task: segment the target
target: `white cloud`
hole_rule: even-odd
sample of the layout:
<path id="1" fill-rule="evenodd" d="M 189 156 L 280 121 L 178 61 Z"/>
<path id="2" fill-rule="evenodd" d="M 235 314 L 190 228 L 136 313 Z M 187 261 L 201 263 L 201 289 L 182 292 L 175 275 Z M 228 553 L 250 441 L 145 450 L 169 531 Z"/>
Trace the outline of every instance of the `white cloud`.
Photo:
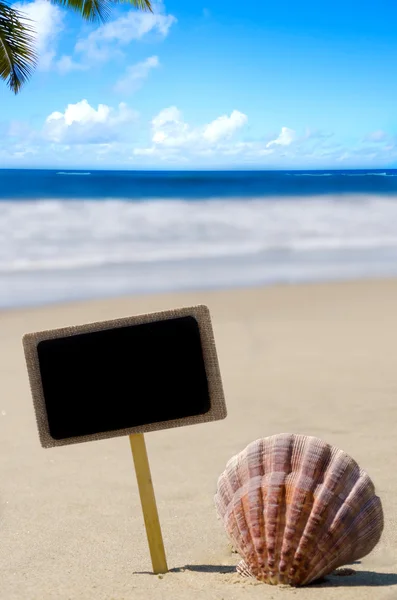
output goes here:
<path id="1" fill-rule="evenodd" d="M 228 138 L 236 131 L 246 124 L 248 119 L 246 115 L 234 109 L 230 116 L 224 115 L 219 117 L 204 127 L 203 138 L 211 143 L 215 143 L 223 139 Z"/>
<path id="2" fill-rule="evenodd" d="M 382 130 L 378 130 L 368 134 L 364 139 L 365 141 L 376 142 L 381 142 L 385 141 L 389 138 L 388 137 L 387 133 Z"/>
<path id="3" fill-rule="evenodd" d="M 196 137 L 194 132 L 192 132 L 188 124 L 183 121 L 182 114 L 177 107 L 173 106 L 162 110 L 153 118 L 151 123 L 152 127 L 152 142 L 156 145 L 172 147 L 180 147 L 191 141 Z"/>
<path id="4" fill-rule="evenodd" d="M 138 120 L 136 112 L 123 103 L 113 107 L 103 103 L 92 105 L 85 99 L 78 102 L 69 104 L 50 114 L 41 128 L 35 130 L 29 123 L 15 122 L 10 123 L 0 131 L 0 152 L 2 164 L 66 164 L 77 165 L 81 163 L 114 166 L 147 166 L 151 168 L 161 164 L 184 165 L 189 164 L 193 167 L 216 167 L 249 166 L 273 168 L 285 168 L 324 167 L 340 164 L 348 166 L 387 166 L 397 159 L 397 145 L 392 144 L 392 136 L 388 135 L 389 142 L 380 144 L 376 141 L 364 144 L 359 140 L 354 144 L 331 143 L 329 139 L 321 139 L 284 127 L 278 136 L 273 132 L 266 136 L 259 132 L 258 139 L 247 139 L 241 135 L 248 121 L 247 115 L 235 109 L 204 124 L 188 123 L 177 106 L 170 106 L 160 111 L 145 126 Z"/>
<path id="5" fill-rule="evenodd" d="M 261 156 L 265 156 L 273 153 L 274 151 L 274 150 L 266 148 L 259 148 L 257 151 L 257 155 Z"/>
<path id="6" fill-rule="evenodd" d="M 192 128 L 189 124 L 184 121 L 181 111 L 175 106 L 171 106 L 162 110 L 153 118 L 151 123 L 152 129 L 152 140 L 153 146 L 150 148 L 138 148 L 134 150 L 135 154 L 142 155 L 153 154 L 164 155 L 164 150 L 175 152 L 183 149 L 198 153 L 202 153 L 210 147 L 216 147 L 220 150 L 220 144 L 230 139 L 235 132 L 246 124 L 247 120 L 247 116 L 236 110 L 232 111 L 231 116 L 224 115 L 201 127 Z"/>
<path id="7" fill-rule="evenodd" d="M 64 55 L 58 60 L 57 60 L 55 65 L 58 71 L 63 74 L 76 70 L 85 70 L 89 65 L 83 65 L 73 60 L 71 56 Z"/>
<path id="8" fill-rule="evenodd" d="M 85 38 L 78 41 L 75 47 L 75 52 L 81 55 L 83 60 L 90 63 L 96 63 L 99 61 L 106 61 L 113 57 L 120 47 L 126 46 L 135 40 L 141 40 L 143 37 L 151 32 L 156 33 L 162 37 L 166 37 L 172 25 L 176 22 L 176 18 L 172 15 L 165 14 L 162 3 L 153 6 L 153 13 L 133 10 L 122 16 L 112 21 L 107 22 L 96 29 Z"/>
<path id="9" fill-rule="evenodd" d="M 32 131 L 30 127 L 27 122 L 12 120 L 6 129 L 7 135 L 12 138 L 19 139 L 26 139 L 31 136 Z"/>
<path id="10" fill-rule="evenodd" d="M 33 21 L 31 25 L 35 29 L 36 47 L 39 57 L 38 68 L 42 70 L 48 70 L 52 67 L 56 52 L 56 47 L 57 39 L 63 28 L 63 21 L 64 15 L 59 7 L 51 3 L 47 0 L 35 0 L 34 2 L 26 3 L 17 3 L 12 6 L 26 15 L 29 19 Z"/>
<path id="11" fill-rule="evenodd" d="M 334 133 L 315 129 L 306 128 L 306 130 L 305 134 L 302 139 L 305 140 L 321 140 L 329 138 L 333 136 L 333 134 Z"/>
<path id="12" fill-rule="evenodd" d="M 142 83 L 148 76 L 151 70 L 158 67 L 160 64 L 159 60 L 157 56 L 151 56 L 145 60 L 134 65 L 127 67 L 125 74 L 123 77 L 119 79 L 114 88 L 116 92 L 125 93 L 132 93 L 141 87 Z"/>
<path id="13" fill-rule="evenodd" d="M 178 123 L 182 121 L 182 114 L 180 110 L 175 106 L 171 106 L 171 107 L 163 109 L 153 118 L 152 123 L 153 128 L 155 129 L 163 127 L 168 124 L 173 123 Z"/>
<path id="14" fill-rule="evenodd" d="M 35 0 L 31 2 L 20 2 L 12 5 L 32 20 L 36 33 L 36 45 L 39 56 L 39 63 L 38 68 L 42 70 L 56 69 L 62 74 L 78 70 L 87 70 L 99 62 L 105 62 L 112 59 L 118 54 L 122 54 L 121 48 L 127 46 L 133 41 L 137 41 L 151 33 L 156 34 L 163 38 L 167 36 L 171 27 L 177 20 L 173 15 L 166 14 L 163 3 L 159 2 L 153 5 L 153 13 L 145 12 L 133 9 L 122 16 L 97 27 L 87 36 L 77 41 L 72 55 L 63 55 L 56 59 L 57 42 L 59 35 L 64 29 L 64 21 L 65 13 L 56 5 L 47 0 Z"/>
<path id="15" fill-rule="evenodd" d="M 269 148 L 274 145 L 289 146 L 296 139 L 296 135 L 295 131 L 286 127 L 282 127 L 279 135 L 276 139 L 272 140 L 266 144 L 266 147 Z"/>
<path id="16" fill-rule="evenodd" d="M 121 103 L 114 109 L 104 104 L 99 104 L 96 110 L 85 99 L 75 104 L 69 104 L 63 113 L 56 111 L 52 113 L 47 117 L 44 128 L 44 137 L 48 140 L 57 143 L 65 143 L 106 144 L 126 135 L 125 126 L 137 119 L 137 113 L 129 108 L 126 104 Z"/>

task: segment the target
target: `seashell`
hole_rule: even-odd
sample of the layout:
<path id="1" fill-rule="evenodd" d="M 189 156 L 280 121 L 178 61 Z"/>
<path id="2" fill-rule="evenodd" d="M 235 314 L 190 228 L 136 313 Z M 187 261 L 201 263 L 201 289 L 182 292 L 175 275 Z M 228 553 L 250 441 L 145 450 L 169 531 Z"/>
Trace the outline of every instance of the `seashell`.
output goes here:
<path id="1" fill-rule="evenodd" d="M 252 442 L 240 453 L 232 458 L 219 478 L 215 498 L 216 508 L 232 544 L 243 559 L 237 567 L 239 573 L 270 584 L 305 585 L 330 573 L 339 567 L 359 559 L 371 552 L 380 539 L 384 525 L 381 501 L 375 494 L 374 485 L 369 477 L 352 458 L 342 451 L 314 437 L 291 434 L 280 434 Z"/>

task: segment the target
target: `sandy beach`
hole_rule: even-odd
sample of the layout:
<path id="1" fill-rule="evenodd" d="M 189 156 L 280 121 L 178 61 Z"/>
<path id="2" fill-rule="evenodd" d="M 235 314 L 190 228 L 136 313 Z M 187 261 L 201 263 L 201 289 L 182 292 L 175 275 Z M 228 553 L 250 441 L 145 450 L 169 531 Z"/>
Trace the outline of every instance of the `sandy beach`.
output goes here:
<path id="1" fill-rule="evenodd" d="M 397 280 L 386 280 L 245 289 L 120 298 L 0 312 L 0 600 L 125 600 L 134 599 L 207 600 L 273 599 L 293 597 L 297 599 L 397 600 L 397 478 L 395 473 L 397 408 Z M 147 434 L 146 439 L 170 572 L 163 576 L 152 576 L 150 561 L 128 437 L 47 450 L 40 448 L 21 342 L 24 333 L 188 305 L 206 303 L 211 311 L 228 410 L 225 421 Z M 240 579 L 233 570 L 239 558 L 230 551 L 225 532 L 216 517 L 213 501 L 217 479 L 229 458 L 254 439 L 282 432 L 314 434 L 346 451 L 369 473 L 381 498 L 385 515 L 385 531 L 375 551 L 352 567 L 357 573 L 347 576 L 330 575 L 324 582 L 303 589 L 277 588 Z"/>

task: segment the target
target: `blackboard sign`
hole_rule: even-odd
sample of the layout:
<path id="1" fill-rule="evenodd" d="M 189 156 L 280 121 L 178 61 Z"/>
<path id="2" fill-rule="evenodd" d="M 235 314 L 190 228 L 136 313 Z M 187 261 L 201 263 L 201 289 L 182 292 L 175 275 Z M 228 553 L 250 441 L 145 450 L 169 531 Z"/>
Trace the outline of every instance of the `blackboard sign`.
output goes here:
<path id="1" fill-rule="evenodd" d="M 204 305 L 61 329 L 25 334 L 23 342 L 41 444 L 44 448 L 200 423 L 226 418 L 226 408 L 209 310 Z"/>

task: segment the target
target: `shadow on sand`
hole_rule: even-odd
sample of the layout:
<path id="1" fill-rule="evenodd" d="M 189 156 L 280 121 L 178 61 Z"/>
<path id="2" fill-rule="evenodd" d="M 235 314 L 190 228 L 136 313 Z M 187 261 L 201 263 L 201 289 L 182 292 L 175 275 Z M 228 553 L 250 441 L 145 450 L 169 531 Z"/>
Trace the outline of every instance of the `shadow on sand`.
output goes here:
<path id="1" fill-rule="evenodd" d="M 169 570 L 172 572 L 177 572 L 190 571 L 202 573 L 216 573 L 225 574 L 232 573 L 236 572 L 236 566 L 208 565 L 185 565 L 184 567 L 176 568 Z"/>
<path id="2" fill-rule="evenodd" d="M 337 587 L 358 587 L 362 586 L 375 587 L 380 587 L 397 585 L 397 574 L 393 573 L 384 573 L 372 571 L 354 571 L 342 576 L 342 569 L 322 579 L 312 583 L 309 587 L 312 588 Z M 202 564 L 204 565 L 186 565 L 182 567 L 169 569 L 169 573 L 180 573 L 187 571 L 200 573 L 221 574 L 230 574 L 236 572 L 236 566 L 214 565 Z M 144 574 L 153 575 L 153 573 L 147 572 L 137 572 L 134 574 Z"/>
<path id="3" fill-rule="evenodd" d="M 397 585 L 397 574 L 393 573 L 384 573 L 372 571 L 356 571 L 350 575 L 344 576 L 339 576 L 337 572 L 328 576 L 321 581 L 313 582 L 310 586 L 311 588 L 336 587 L 358 587 L 362 586 L 373 587 L 380 587 Z"/>
<path id="4" fill-rule="evenodd" d="M 225 574 L 237 572 L 235 566 L 209 565 L 184 565 L 186 566 L 169 569 L 169 573 L 181 573 L 185 571 L 189 571 L 203 573 L 216 573 Z M 136 572 L 133 574 L 140 574 L 155 575 L 151 572 L 146 571 L 144 572 Z"/>

